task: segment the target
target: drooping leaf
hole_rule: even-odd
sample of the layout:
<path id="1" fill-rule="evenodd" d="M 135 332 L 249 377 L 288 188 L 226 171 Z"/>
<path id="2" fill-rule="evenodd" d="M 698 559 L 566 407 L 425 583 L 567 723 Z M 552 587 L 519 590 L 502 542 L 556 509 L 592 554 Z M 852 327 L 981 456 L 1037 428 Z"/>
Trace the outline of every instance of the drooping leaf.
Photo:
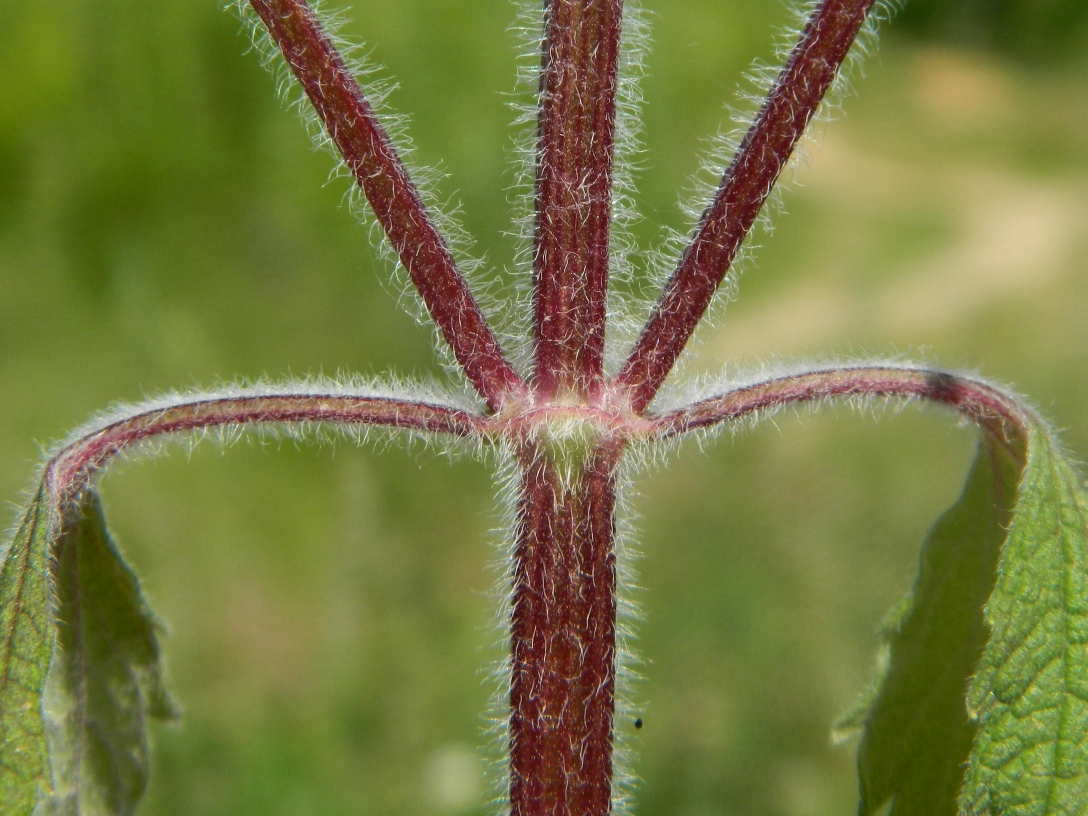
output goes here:
<path id="1" fill-rule="evenodd" d="M 42 697 L 54 643 L 54 635 L 50 617 L 49 581 L 47 571 L 53 524 L 44 484 L 29 506 L 5 555 L 0 572 L 0 816 L 23 816 L 32 812 L 40 791 L 50 788 L 47 743 L 42 712 Z"/>
<path id="2" fill-rule="evenodd" d="M 1088 495 L 1044 428 L 1033 427 L 1029 437 L 1029 453 L 994 592 L 985 610 L 992 634 L 969 692 L 968 704 L 979 725 L 961 799 L 961 811 L 972 816 L 1080 816 L 1088 811 Z"/>
<path id="3" fill-rule="evenodd" d="M 957 800 L 977 726 L 967 718 L 966 694 L 988 636 L 982 608 L 992 592 L 1021 469 L 1020 463 L 1001 445 L 982 442 L 961 497 L 934 525 L 922 546 L 918 578 L 911 593 L 885 626 L 886 651 L 882 659 L 883 669 L 869 697 L 843 725 L 864 728 L 858 754 L 861 816 L 884 812 L 891 816 L 957 816 Z"/>
<path id="4" fill-rule="evenodd" d="M 48 682 L 49 743 L 56 791 L 46 812 L 76 816 L 122 816 L 133 814 L 147 784 L 149 764 L 147 717 L 169 718 L 176 715 L 164 685 L 157 634 L 158 624 L 144 600 L 136 577 L 122 559 L 108 534 L 98 496 L 88 490 L 80 507 L 79 518 L 65 524 L 55 546 L 54 582 L 56 595 L 57 649 Z"/>

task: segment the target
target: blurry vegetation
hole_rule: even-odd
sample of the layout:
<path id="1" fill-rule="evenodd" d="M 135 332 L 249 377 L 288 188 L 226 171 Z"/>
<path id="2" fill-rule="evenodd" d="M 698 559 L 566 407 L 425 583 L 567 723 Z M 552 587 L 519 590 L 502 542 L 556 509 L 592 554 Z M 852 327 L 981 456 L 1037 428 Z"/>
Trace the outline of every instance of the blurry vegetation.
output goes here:
<path id="1" fill-rule="evenodd" d="M 427 330 L 394 305 L 395 288 L 344 200 L 345 182 L 326 183 L 331 160 L 312 151 L 297 117 L 284 111 L 233 20 L 214 0 L 50 0 L 11 8 L 1 32 L 0 143 L 0 495 L 16 499 L 46 443 L 112 401 L 228 379 L 358 371 L 440 377 Z M 181 726 L 158 731 L 152 788 L 142 813 L 167 816 L 483 813 L 478 748 L 491 689 L 482 671 L 500 656 L 492 598 L 500 519 L 486 467 L 400 446 L 319 448 L 253 442 L 220 454 L 212 448 L 124 465 L 103 484 L 107 514 L 171 632 L 166 645 L 175 692 L 187 710 Z M 855 79 L 844 117 L 820 131 L 765 245 L 747 265 L 738 300 L 701 337 L 687 374 L 832 353 L 896 354 L 976 369 L 1033 397 L 1083 458 L 1088 443 L 1088 79 L 1066 37 L 1081 23 L 1056 18 L 1059 31 L 1022 37 L 1066 52 L 1030 69 L 974 49 L 897 35 L 927 8 L 918 0 Z M 868 683 L 880 619 L 909 586 L 922 533 L 959 491 L 974 438 L 940 411 L 856 413 L 847 409 L 784 417 L 736 440 L 683 449 L 666 470 L 638 480 L 642 676 L 635 694 L 644 728 L 617 722 L 639 745 L 642 815 L 840 816 L 854 810 L 853 750 L 828 745 L 829 724 Z M 514 68 L 508 0 L 357 0 L 349 30 L 401 84 L 390 104 L 411 115 L 418 160 L 450 173 L 439 192 L 463 202 L 463 220 L 494 269 L 509 265 L 509 98 Z M 768 43 L 789 16 L 777 3 L 652 0 L 654 46 L 647 60 L 644 169 L 638 174 L 639 243 L 654 247 L 664 225 L 685 226 L 674 204 L 751 59 L 773 59 Z M 993 13 L 1018 44 L 1012 9 L 1058 9 L 1057 3 L 1025 2 Z"/>
<path id="2" fill-rule="evenodd" d="M 1088 4 L 1078 0 L 916 0 L 905 2 L 898 24 L 903 30 L 952 43 L 985 47 L 995 52 L 1030 61 L 1056 62 L 1066 58 L 1088 57 Z"/>

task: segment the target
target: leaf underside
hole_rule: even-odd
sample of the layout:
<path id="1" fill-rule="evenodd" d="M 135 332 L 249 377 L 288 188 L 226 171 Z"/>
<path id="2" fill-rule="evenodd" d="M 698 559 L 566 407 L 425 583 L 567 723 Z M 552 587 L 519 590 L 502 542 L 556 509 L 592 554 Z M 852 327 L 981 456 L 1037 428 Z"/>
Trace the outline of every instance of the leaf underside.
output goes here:
<path id="1" fill-rule="evenodd" d="M 982 609 L 991 593 L 1020 469 L 1002 447 L 981 443 L 961 498 L 937 522 L 922 545 L 918 578 L 910 596 L 885 626 L 886 664 L 873 699 L 846 725 L 866 725 L 858 751 L 861 816 L 870 816 L 891 803 L 890 816 L 957 816 L 957 798 L 976 729 L 968 717 L 965 700 L 970 676 L 974 673 L 988 636 Z"/>
<path id="2" fill-rule="evenodd" d="M 148 717 L 167 719 L 177 716 L 164 685 L 158 638 L 158 622 L 143 599 L 136 577 L 122 559 L 108 533 L 97 494 L 87 490 L 77 522 L 65 528 L 55 545 L 54 577 L 56 598 L 57 646 L 46 692 L 50 745 L 55 792 L 44 812 L 66 816 L 130 816 L 146 788 L 149 770 Z"/>
<path id="3" fill-rule="evenodd" d="M 43 486 L 28 508 L 0 570 L 0 816 L 131 816 L 147 785 L 149 758 L 147 718 L 173 718 L 177 713 L 164 687 L 158 639 L 158 623 L 141 596 L 137 579 L 124 562 L 108 534 L 98 497 L 91 489 L 58 521 Z"/>
<path id="4" fill-rule="evenodd" d="M 1022 468 L 1002 446 L 983 442 L 960 500 L 939 520 L 923 544 L 918 582 L 886 630 L 887 648 L 882 672 L 869 696 L 843 724 L 864 729 L 858 755 L 861 797 L 859 815 L 918 816 L 1072 816 L 1088 812 L 1088 496 L 1045 428 L 1033 423 L 1027 430 L 1026 462 Z"/>

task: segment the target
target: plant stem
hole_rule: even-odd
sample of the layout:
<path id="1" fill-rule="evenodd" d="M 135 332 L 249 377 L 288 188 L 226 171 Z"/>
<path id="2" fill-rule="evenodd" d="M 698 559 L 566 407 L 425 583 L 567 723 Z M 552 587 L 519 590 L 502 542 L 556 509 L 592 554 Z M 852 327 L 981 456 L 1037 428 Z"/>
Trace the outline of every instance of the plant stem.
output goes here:
<path id="1" fill-rule="evenodd" d="M 638 413 L 646 408 L 665 380 L 729 270 L 767 197 L 831 84 L 872 7 L 875 0 L 822 0 L 810 17 L 804 31 L 724 176 L 712 201 L 701 218 L 694 235 L 618 377 L 618 384 L 628 392 L 631 408 Z"/>
<path id="2" fill-rule="evenodd" d="M 655 428 L 651 436 L 659 438 L 675 437 L 703 428 L 729 423 L 787 406 L 836 399 L 904 398 L 926 400 L 951 407 L 1019 456 L 1023 453 L 1024 438 L 1030 423 L 1026 410 L 1007 395 L 985 383 L 941 371 L 891 366 L 860 366 L 825 369 L 784 376 L 736 389 L 653 418 Z"/>
<path id="3" fill-rule="evenodd" d="M 603 816 L 610 811 L 612 776 L 612 734 L 615 699 L 616 572 L 614 541 L 615 471 L 624 444 L 616 440 L 581 443 L 573 449 L 534 438 L 525 442 L 519 452 L 521 488 L 514 573 L 510 740 L 510 795 L 512 816 Z"/>
<path id="4" fill-rule="evenodd" d="M 571 392 L 583 398 L 601 386 L 605 334 L 616 95 L 622 0 L 549 0 L 546 7 L 539 100 L 534 261 L 535 325 L 535 388 L 538 399 L 551 400 Z"/>
<path id="5" fill-rule="evenodd" d="M 388 397 L 313 392 L 302 394 L 241 394 L 236 396 L 212 397 L 134 411 L 95 428 L 81 433 L 52 456 L 46 467 L 46 480 L 52 495 L 58 499 L 71 497 L 113 458 L 140 444 L 166 436 L 228 427 L 253 429 L 268 426 L 305 423 L 364 429 L 369 426 L 469 437 L 480 435 L 486 427 L 486 417 L 448 406 Z"/>
<path id="6" fill-rule="evenodd" d="M 461 275 L 446 242 L 426 208 L 400 157 L 342 58 L 305 0 L 249 0 L 316 110 L 372 208 L 426 306 L 467 377 L 494 412 L 510 398 L 519 398 L 525 391 L 524 383 L 507 361 L 492 330 Z"/>

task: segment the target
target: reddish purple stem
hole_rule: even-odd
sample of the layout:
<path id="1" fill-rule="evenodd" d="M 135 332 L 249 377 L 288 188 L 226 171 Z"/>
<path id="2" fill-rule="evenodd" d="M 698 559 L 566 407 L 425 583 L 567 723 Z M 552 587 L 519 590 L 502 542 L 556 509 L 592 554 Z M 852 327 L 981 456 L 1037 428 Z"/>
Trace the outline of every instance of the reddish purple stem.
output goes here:
<path id="1" fill-rule="evenodd" d="M 617 438 L 590 446 L 584 463 L 560 460 L 545 440 L 548 416 L 540 416 L 541 426 L 525 426 L 518 454 L 521 485 L 517 527 L 511 626 L 512 664 L 510 699 L 510 807 L 512 816 L 604 816 L 610 811 L 612 783 L 612 730 L 615 690 L 615 631 L 614 472 L 624 445 Z M 609 259 L 616 92 L 622 0 L 547 0 L 539 100 L 534 261 L 535 361 L 533 384 L 537 406 L 597 404 L 603 394 L 603 363 Z M 507 426 L 507 439 L 518 439 L 520 431 Z"/>
<path id="2" fill-rule="evenodd" d="M 583 472 L 564 478 L 553 456 L 540 441 L 530 438 L 519 453 L 522 486 L 518 520 L 511 630 L 513 653 L 510 699 L 510 795 L 512 816 L 603 816 L 610 811 L 612 783 L 612 736 L 615 688 L 616 573 L 614 542 L 615 470 L 624 446 L 619 439 L 604 441 L 588 452 Z"/>
<path id="3" fill-rule="evenodd" d="M 88 473 L 126 446 L 156 433 L 246 422 L 311 421 L 382 425 L 492 440 L 516 452 L 520 481 L 511 615 L 510 808 L 513 816 L 605 816 L 611 810 L 616 637 L 615 472 L 629 441 L 669 438 L 781 406 L 813 400 L 852 396 L 917 397 L 949 404 L 1015 449 L 1028 422 L 1020 408 L 989 386 L 933 372 L 885 367 L 828 370 L 770 380 L 660 415 L 646 411 L 699 322 L 804 130 L 822 102 L 875 0 L 821 0 L 730 166 L 614 385 L 604 383 L 603 367 L 612 201 L 614 138 L 622 0 L 546 0 L 537 143 L 532 400 L 507 360 L 368 103 L 304 0 L 251 0 L 335 141 L 458 360 L 494 414 L 487 417 L 440 406 L 393 400 L 274 396 L 257 406 L 242 399 L 195 404 L 132 418 L 79 441 L 49 465 L 74 474 Z M 591 438 L 568 449 L 549 438 L 574 422 Z"/>
<path id="4" fill-rule="evenodd" d="M 451 407 L 394 398 L 315 393 L 311 394 L 251 395 L 207 399 L 139 412 L 90 432 L 63 448 L 51 459 L 47 468 L 47 479 L 53 496 L 67 496 L 76 491 L 111 459 L 143 441 L 167 435 L 230 426 L 241 428 L 290 423 L 321 423 L 337 426 L 376 426 L 465 437 L 479 436 L 486 427 L 486 417 Z"/>
<path id="5" fill-rule="evenodd" d="M 485 416 L 453 407 L 395 398 L 314 393 L 211 398 L 137 412 L 87 433 L 61 449 L 48 463 L 43 486 L 62 513 L 91 477 L 113 458 L 138 444 L 161 436 L 228 426 L 239 428 L 284 423 L 316 423 L 340 427 L 375 426 L 482 440 L 511 446 L 516 452 L 520 476 L 513 582 L 510 742 L 510 805 L 513 816 L 607 816 L 612 798 L 616 634 L 615 473 L 629 441 L 669 438 L 791 404 L 846 397 L 921 398 L 954 407 L 1022 458 L 1027 415 L 1009 397 L 985 384 L 938 372 L 890 367 L 828 369 L 783 377 L 732 391 L 662 415 L 622 414 L 592 406 L 556 405 L 532 408 L 510 416 Z M 555 420 L 560 428 L 580 418 L 597 437 L 580 456 L 559 457 L 548 439 Z"/>
<path id="6" fill-rule="evenodd" d="M 548 0 L 545 10 L 545 30 L 539 100 L 536 195 L 536 231 L 534 251 L 535 362 L 534 385 L 538 399 L 547 400 L 569 394 L 593 398 L 600 393 L 605 334 L 617 74 L 623 0 Z"/>
<path id="7" fill-rule="evenodd" d="M 372 109 L 343 60 L 304 0 L 249 0 L 315 108 L 366 197 L 428 309 L 470 381 L 494 412 L 510 398 L 524 395 L 525 385 L 506 359 L 493 332 L 458 269 L 447 244 L 426 209 L 418 191 Z"/>
<path id="8" fill-rule="evenodd" d="M 710 206 L 704 212 L 694 235 L 617 379 L 627 393 L 633 410 L 640 413 L 647 407 L 667 377 L 729 269 L 779 175 L 832 82 L 873 5 L 875 0 L 823 0 L 812 14 L 799 41 L 724 176 Z"/>
<path id="9" fill-rule="evenodd" d="M 832 399 L 856 398 L 921 399 L 949 406 L 972 421 L 991 436 L 1015 450 L 1021 446 L 1030 421 L 1024 409 L 1002 392 L 984 383 L 943 372 L 923 369 L 875 366 L 871 367 L 835 368 L 785 376 L 737 389 L 652 418 L 654 429 L 651 436 L 662 438 L 676 437 L 699 429 L 732 422 L 763 412 L 787 406 Z"/>

